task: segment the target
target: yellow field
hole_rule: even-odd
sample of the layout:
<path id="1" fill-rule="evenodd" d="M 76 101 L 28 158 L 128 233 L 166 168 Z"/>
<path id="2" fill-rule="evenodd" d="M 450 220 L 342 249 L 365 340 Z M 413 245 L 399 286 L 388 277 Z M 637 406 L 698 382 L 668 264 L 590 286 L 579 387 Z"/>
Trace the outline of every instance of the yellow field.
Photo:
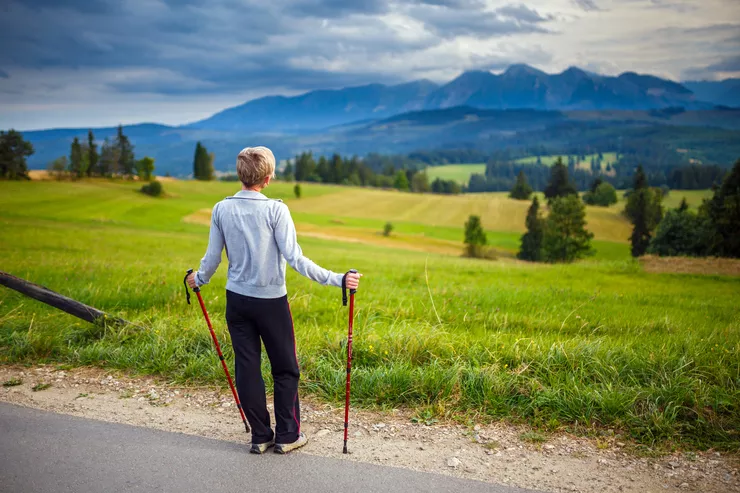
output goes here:
<path id="1" fill-rule="evenodd" d="M 384 220 L 401 221 L 432 226 L 440 226 L 461 228 L 471 214 L 480 215 L 485 230 L 518 233 L 525 231 L 524 221 L 530 202 L 510 199 L 505 192 L 480 194 L 469 194 L 453 196 L 428 194 L 414 194 L 390 191 L 352 188 L 337 188 L 337 192 L 310 198 L 290 201 L 290 207 L 293 212 Z M 609 208 L 587 207 L 588 229 L 595 234 L 595 239 L 610 241 L 625 242 L 631 231 L 630 223 L 620 214 L 623 205 L 618 204 Z M 545 200 L 540 195 L 541 203 Z"/>

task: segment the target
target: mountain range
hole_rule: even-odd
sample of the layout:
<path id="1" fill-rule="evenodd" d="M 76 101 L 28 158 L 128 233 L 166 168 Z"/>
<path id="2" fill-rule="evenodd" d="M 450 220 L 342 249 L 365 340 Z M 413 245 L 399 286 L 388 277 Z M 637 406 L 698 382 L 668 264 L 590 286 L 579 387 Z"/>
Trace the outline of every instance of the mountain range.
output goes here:
<path id="1" fill-rule="evenodd" d="M 727 148 L 727 139 L 740 141 L 740 102 L 737 94 L 740 81 L 678 83 L 652 76 L 627 72 L 615 77 L 599 75 L 573 67 L 558 74 L 548 74 L 527 65 L 513 65 L 500 75 L 479 71 L 466 72 L 443 86 L 424 79 L 397 85 L 372 84 L 335 90 L 319 90 L 292 97 L 276 96 L 263 97 L 223 111 L 203 120 L 180 126 L 145 124 L 126 126 L 125 132 L 136 147 L 136 154 L 154 156 L 158 172 L 184 176 L 190 172 L 195 142 L 200 141 L 216 154 L 216 168 L 224 170 L 233 168 L 233 158 L 243 146 L 257 143 L 272 147 L 278 157 L 284 159 L 304 150 L 327 154 L 334 152 L 362 155 L 371 152 L 391 153 L 465 146 L 483 149 L 545 144 L 555 149 L 565 146 L 597 145 L 622 139 L 641 138 L 646 129 L 661 128 L 665 135 L 682 135 L 681 141 L 707 127 L 724 130 L 696 146 Z M 75 136 L 86 140 L 87 128 L 23 132 L 37 151 L 29 160 L 30 168 L 43 169 L 54 158 L 69 153 L 69 144 Z M 97 140 L 115 136 L 115 128 L 94 129 Z"/>
<path id="2" fill-rule="evenodd" d="M 517 63 L 499 75 L 481 71 L 468 71 L 441 87 L 426 79 L 398 85 L 373 84 L 336 90 L 320 90 L 293 97 L 272 96 L 256 99 L 218 113 L 206 119 L 189 124 L 190 128 L 268 132 L 298 132 L 369 119 L 379 119 L 410 111 L 442 109 L 459 106 L 468 106 L 484 109 L 501 109 L 522 108 L 546 110 L 592 110 L 596 109 L 643 110 L 677 106 L 689 109 L 709 109 L 715 104 L 725 104 L 738 98 L 731 90 L 731 84 L 720 86 L 713 82 L 695 83 L 703 97 L 699 98 L 688 88 L 681 84 L 653 76 L 627 72 L 615 77 L 599 75 L 572 67 L 558 74 L 549 74 L 527 65 Z"/>

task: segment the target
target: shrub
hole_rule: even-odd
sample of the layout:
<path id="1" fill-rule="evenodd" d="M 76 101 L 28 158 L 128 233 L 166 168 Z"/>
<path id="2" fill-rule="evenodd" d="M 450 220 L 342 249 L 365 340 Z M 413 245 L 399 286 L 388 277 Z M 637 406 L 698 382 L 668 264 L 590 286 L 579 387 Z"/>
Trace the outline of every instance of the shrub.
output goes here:
<path id="1" fill-rule="evenodd" d="M 294 193 L 296 198 L 299 199 L 301 198 L 301 188 L 300 184 L 296 184 L 294 187 Z"/>
<path id="2" fill-rule="evenodd" d="M 160 182 L 155 180 L 143 186 L 140 190 L 143 193 L 154 197 L 158 197 L 162 195 L 163 188 Z"/>
<path id="3" fill-rule="evenodd" d="M 583 200 L 586 204 L 607 207 L 618 202 L 618 200 L 615 188 L 610 184 L 606 182 L 602 182 L 596 186 L 594 190 L 586 192 L 583 196 Z"/>
<path id="4" fill-rule="evenodd" d="M 711 235 L 711 224 L 705 216 L 697 214 L 685 208 L 668 211 L 658 226 L 646 252 L 662 256 L 706 256 L 709 248 L 709 239 Z"/>
<path id="5" fill-rule="evenodd" d="M 480 258 L 485 257 L 485 253 L 487 249 L 484 248 L 487 243 L 487 239 L 481 224 L 480 217 L 475 215 L 471 215 L 465 224 L 465 237 L 464 242 L 466 246 L 465 249 L 465 255 L 469 257 Z"/>
<path id="6" fill-rule="evenodd" d="M 383 235 L 387 237 L 390 236 L 391 233 L 393 229 L 393 226 L 391 222 L 387 222 L 384 227 L 383 231 Z"/>

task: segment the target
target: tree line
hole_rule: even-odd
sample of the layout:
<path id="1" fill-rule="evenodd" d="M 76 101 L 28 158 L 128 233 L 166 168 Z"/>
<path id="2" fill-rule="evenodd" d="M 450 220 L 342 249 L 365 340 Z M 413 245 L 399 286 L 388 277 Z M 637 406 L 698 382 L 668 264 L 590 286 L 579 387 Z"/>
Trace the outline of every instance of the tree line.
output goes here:
<path id="1" fill-rule="evenodd" d="M 630 240 L 632 257 L 639 257 L 647 253 L 665 256 L 707 256 L 740 257 L 740 158 L 720 184 L 714 186 L 712 198 L 705 200 L 697 212 L 690 210 L 685 198 L 678 208 L 665 212 L 662 203 L 666 193 L 664 188 L 650 186 L 648 176 L 641 165 L 636 168 L 631 189 L 626 192 L 627 202 L 623 213 L 633 225 Z M 607 206 L 617 202 L 616 190 L 610 184 L 596 178 L 582 200 L 561 159 L 550 169 L 550 178 L 544 190 L 549 212 L 546 217 L 542 214 L 538 198 L 534 197 L 525 219 L 526 233 L 521 237 L 518 258 L 529 261 L 570 262 L 591 254 L 590 240 L 594 237 L 586 228 L 584 203 Z M 526 199 L 533 193 L 524 173 L 520 173 L 510 193 L 513 198 Z"/>
<path id="2" fill-rule="evenodd" d="M 98 177 L 115 177 L 130 178 L 137 176 L 144 181 L 151 181 L 154 176 L 155 162 L 153 158 L 147 156 L 140 159 L 135 158 L 134 147 L 129 138 L 124 132 L 121 124 L 117 129 L 116 136 L 112 139 L 105 138 L 99 150 L 93 131 L 89 129 L 86 141 L 81 142 L 78 137 L 73 138 L 68 156 L 61 156 L 50 163 L 47 168 L 50 174 L 59 179 L 74 179 Z"/>
<path id="3" fill-rule="evenodd" d="M 356 156 L 350 157 L 343 157 L 339 154 L 335 154 L 328 158 L 322 155 L 317 158 L 310 152 L 302 152 L 286 165 L 281 176 L 284 180 L 289 181 L 327 183 L 358 186 L 384 188 L 393 188 L 403 191 L 422 193 L 458 194 L 462 192 L 460 185 L 452 180 L 443 180 L 438 178 L 430 183 L 427 174 L 423 168 L 407 167 L 390 157 L 372 154 L 363 159 Z"/>

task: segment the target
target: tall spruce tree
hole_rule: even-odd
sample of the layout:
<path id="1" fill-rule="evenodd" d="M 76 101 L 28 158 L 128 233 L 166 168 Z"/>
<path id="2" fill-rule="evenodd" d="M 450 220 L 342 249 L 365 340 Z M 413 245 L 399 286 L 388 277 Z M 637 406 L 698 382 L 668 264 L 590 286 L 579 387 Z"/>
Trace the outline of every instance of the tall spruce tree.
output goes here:
<path id="1" fill-rule="evenodd" d="M 135 169 L 135 163 L 134 148 L 127 136 L 123 132 L 122 125 L 119 125 L 117 131 L 116 139 L 114 144 L 117 149 L 118 161 L 118 172 L 126 176 L 133 176 Z"/>
<path id="2" fill-rule="evenodd" d="M 516 180 L 515 184 L 511 190 L 509 196 L 511 198 L 519 200 L 529 200 L 530 197 L 533 191 L 527 180 L 523 170 L 520 170 Z"/>
<path id="3" fill-rule="evenodd" d="M 193 175 L 194 179 L 199 180 L 203 179 L 201 177 L 203 173 L 202 168 L 203 164 L 202 157 L 203 152 L 201 143 L 197 141 L 195 148 L 193 166 Z"/>
<path id="4" fill-rule="evenodd" d="M 740 257 L 740 159 L 738 159 L 730 172 L 724 179 L 720 187 L 715 187 L 713 197 L 705 201 L 700 211 L 709 218 L 713 234 L 710 246 L 710 253 L 720 256 L 729 257 Z"/>
<path id="5" fill-rule="evenodd" d="M 213 179 L 213 156 L 209 154 L 206 148 L 199 142 L 197 142 L 194 156 L 193 175 L 196 180 L 208 181 Z"/>
<path id="6" fill-rule="evenodd" d="M 527 231 L 521 238 L 521 245 L 520 250 L 517 256 L 520 259 L 530 261 L 542 261 L 542 244 L 544 233 L 544 222 L 539 210 L 539 202 L 537 196 L 535 196 L 530 207 L 529 207 L 525 223 Z"/>
<path id="7" fill-rule="evenodd" d="M 635 175 L 633 188 L 629 195 L 625 213 L 634 226 L 630 237 L 631 245 L 631 253 L 634 258 L 645 254 L 652 238 L 652 234 L 662 218 L 663 214 L 661 201 L 663 196 L 661 191 L 649 187 L 647 178 L 642 167 L 638 166 Z"/>
<path id="8" fill-rule="evenodd" d="M 83 171 L 83 160 L 81 144 L 76 136 L 71 145 L 70 153 L 69 170 L 72 176 L 76 178 L 81 178 Z"/>
<path id="9" fill-rule="evenodd" d="M 98 171 L 101 176 L 108 176 L 118 173 L 118 148 L 110 142 L 108 138 L 105 138 L 101 148 L 100 157 L 98 163 Z"/>
<path id="10" fill-rule="evenodd" d="M 92 175 L 98 171 L 98 164 L 99 156 L 97 151 L 97 147 L 94 140 L 94 136 L 92 130 L 88 130 L 87 161 L 87 167 L 86 172 L 88 177 L 92 176 Z"/>
<path id="11" fill-rule="evenodd" d="M 571 182 L 569 177 L 568 168 L 564 165 L 561 157 L 559 157 L 551 169 L 551 173 L 550 180 L 544 191 L 545 196 L 548 200 L 549 205 L 552 201 L 552 200 L 558 197 L 562 197 L 568 195 L 577 195 L 577 191 L 575 185 Z"/>
<path id="12" fill-rule="evenodd" d="M 592 253 L 590 242 L 593 237 L 592 233 L 586 230 L 585 211 L 585 206 L 576 194 L 553 198 L 550 208 L 550 212 L 546 221 L 542 250 L 544 260 L 551 262 L 571 262 Z"/>

